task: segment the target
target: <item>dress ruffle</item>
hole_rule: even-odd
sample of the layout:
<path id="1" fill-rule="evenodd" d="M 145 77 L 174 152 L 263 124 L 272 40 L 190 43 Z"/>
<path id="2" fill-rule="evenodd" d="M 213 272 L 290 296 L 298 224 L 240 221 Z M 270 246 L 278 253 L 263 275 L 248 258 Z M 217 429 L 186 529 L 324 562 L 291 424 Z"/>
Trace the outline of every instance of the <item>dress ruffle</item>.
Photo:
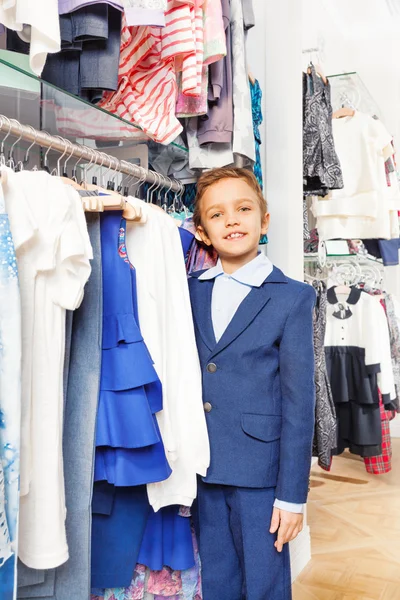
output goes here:
<path id="1" fill-rule="evenodd" d="M 374 365 L 370 367 L 366 366 L 365 361 L 365 351 L 363 348 L 342 346 L 327 346 L 325 349 L 327 371 L 331 386 L 333 397 L 335 404 L 352 402 L 361 405 L 379 405 L 379 399 L 377 381 L 377 372 L 379 372 L 379 365 Z"/>
<path id="2" fill-rule="evenodd" d="M 165 455 L 164 447 L 161 440 L 157 443 L 147 447 L 130 449 L 122 448 L 97 447 L 96 451 L 94 475 L 94 481 L 105 481 L 118 487 L 124 487 L 135 486 L 162 481 L 168 478 L 172 472 Z M 154 418 L 155 426 L 157 425 L 155 416 Z"/>
<path id="3" fill-rule="evenodd" d="M 187 517 L 183 517 L 178 514 L 179 507 L 175 506 L 169 506 L 156 513 L 151 509 L 149 515 L 138 558 L 138 562 L 147 566 L 154 571 L 162 570 L 166 566 L 174 570 L 185 570 L 193 567 L 195 562 L 191 528 L 191 520 Z"/>
<path id="4" fill-rule="evenodd" d="M 102 349 L 108 349 L 117 347 L 119 343 L 123 342 L 127 343 L 142 342 L 144 341 L 136 322 L 132 318 L 132 312 L 125 314 L 116 314 L 104 315 L 103 320 L 103 326 Z"/>
<path id="5" fill-rule="evenodd" d="M 96 446 L 108 446 L 114 448 L 137 448 L 149 446 L 160 442 L 160 437 L 154 422 L 153 412 L 146 391 L 147 386 L 142 386 L 137 388 L 123 391 L 102 391 L 98 409 L 96 440 Z"/>
<path id="6" fill-rule="evenodd" d="M 102 358 L 101 390 L 126 390 L 138 387 L 148 383 L 158 381 L 158 377 L 153 365 L 153 361 L 147 348 L 143 341 L 131 343 L 120 343 L 115 347 L 107 349 L 103 349 Z"/>

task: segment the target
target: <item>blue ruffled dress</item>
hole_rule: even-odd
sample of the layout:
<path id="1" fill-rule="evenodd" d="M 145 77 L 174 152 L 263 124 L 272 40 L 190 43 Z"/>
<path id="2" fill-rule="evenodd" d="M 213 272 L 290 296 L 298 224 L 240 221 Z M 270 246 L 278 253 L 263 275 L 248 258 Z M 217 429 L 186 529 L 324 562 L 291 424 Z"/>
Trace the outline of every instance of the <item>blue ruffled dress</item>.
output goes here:
<path id="1" fill-rule="evenodd" d="M 95 475 L 95 481 L 106 481 L 116 486 L 133 486 L 165 480 L 171 473 L 164 449 L 155 414 L 162 409 L 162 388 L 150 355 L 140 331 L 136 293 L 136 271 L 128 261 L 125 244 L 125 228 L 119 212 L 106 212 L 101 217 L 101 230 L 103 281 L 103 318 L 102 367 L 97 421 Z"/>
<path id="2" fill-rule="evenodd" d="M 96 433 L 96 453 L 95 457 L 92 534 L 92 588 L 109 588 L 129 586 L 134 568 L 139 560 L 151 568 L 161 568 L 165 564 L 174 569 L 186 569 L 194 564 L 189 518 L 179 516 L 177 507 L 169 507 L 156 513 L 149 506 L 145 484 L 165 480 L 171 473 L 155 414 L 162 409 L 162 387 L 139 327 L 135 270 L 128 258 L 125 243 L 125 224 L 120 212 L 105 212 L 101 217 L 102 269 L 103 277 L 103 318 L 102 367 Z"/>

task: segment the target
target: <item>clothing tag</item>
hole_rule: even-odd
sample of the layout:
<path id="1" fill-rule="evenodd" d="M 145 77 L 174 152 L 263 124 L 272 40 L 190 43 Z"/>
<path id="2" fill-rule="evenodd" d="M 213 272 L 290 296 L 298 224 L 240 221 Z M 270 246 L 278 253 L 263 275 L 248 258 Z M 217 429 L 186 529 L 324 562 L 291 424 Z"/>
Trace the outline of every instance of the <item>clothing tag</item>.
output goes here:
<path id="1" fill-rule="evenodd" d="M 326 251 L 327 255 L 350 255 L 348 244 L 346 240 L 325 240 Z"/>

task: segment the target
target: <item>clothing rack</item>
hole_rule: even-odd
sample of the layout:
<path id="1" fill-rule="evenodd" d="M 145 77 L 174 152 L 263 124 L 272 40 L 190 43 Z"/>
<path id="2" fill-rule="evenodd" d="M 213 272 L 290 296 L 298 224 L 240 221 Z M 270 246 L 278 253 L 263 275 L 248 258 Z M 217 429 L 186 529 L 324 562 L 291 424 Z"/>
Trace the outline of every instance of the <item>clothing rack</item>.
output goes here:
<path id="1" fill-rule="evenodd" d="M 321 279 L 326 280 L 329 278 L 335 281 L 340 285 L 345 285 L 355 284 L 361 281 L 371 283 L 374 287 L 378 286 L 382 283 L 383 275 L 383 266 L 381 262 L 373 257 L 371 259 L 368 255 L 328 256 L 326 264 L 320 266 L 317 255 L 306 255 L 304 258 L 304 274 L 307 280 Z"/>
<path id="2" fill-rule="evenodd" d="M 114 170 L 115 172 L 133 176 L 144 183 L 145 181 L 155 187 L 165 187 L 177 193 L 183 193 L 184 187 L 179 181 L 171 179 L 158 173 L 138 166 L 117 158 L 105 153 L 97 151 L 87 146 L 77 144 L 58 136 L 51 135 L 44 131 L 37 130 L 31 126 L 22 124 L 15 119 L 10 119 L 4 115 L 0 114 L 0 131 L 6 133 L 6 138 L 10 135 L 18 138 L 18 141 L 22 140 L 37 144 L 42 147 L 48 148 L 81 160 L 86 160 L 93 164 Z"/>

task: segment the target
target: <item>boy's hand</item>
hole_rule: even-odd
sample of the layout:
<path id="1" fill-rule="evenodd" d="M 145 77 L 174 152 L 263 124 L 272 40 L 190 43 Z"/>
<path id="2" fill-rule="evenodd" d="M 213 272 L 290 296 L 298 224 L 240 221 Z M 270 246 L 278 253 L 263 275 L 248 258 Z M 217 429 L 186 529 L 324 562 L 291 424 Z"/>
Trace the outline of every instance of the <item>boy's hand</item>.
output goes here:
<path id="1" fill-rule="evenodd" d="M 303 514 L 289 512 L 278 508 L 274 507 L 271 521 L 270 532 L 271 534 L 278 532 L 277 539 L 274 544 L 275 548 L 281 553 L 284 544 L 294 540 L 301 531 L 303 527 Z"/>

